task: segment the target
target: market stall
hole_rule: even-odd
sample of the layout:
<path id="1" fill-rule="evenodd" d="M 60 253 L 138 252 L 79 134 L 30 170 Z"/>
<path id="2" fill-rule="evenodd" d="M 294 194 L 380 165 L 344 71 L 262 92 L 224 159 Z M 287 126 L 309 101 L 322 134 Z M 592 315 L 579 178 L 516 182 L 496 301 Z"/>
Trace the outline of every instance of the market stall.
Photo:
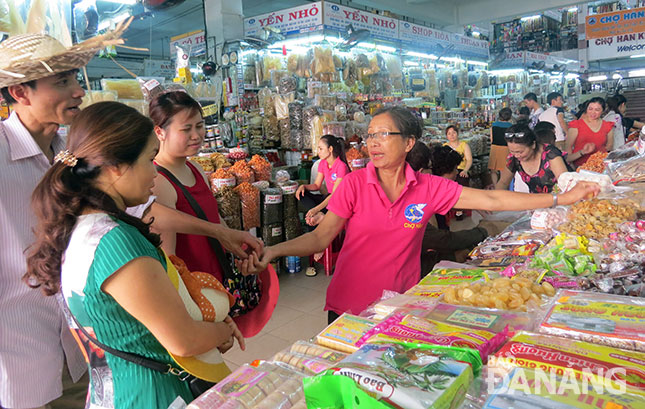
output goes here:
<path id="1" fill-rule="evenodd" d="M 594 181 L 603 187 L 600 196 L 570 206 L 522 212 L 504 232 L 477 245 L 465 264 L 442 262 L 405 294 L 388 291 L 359 315 L 344 314 L 312 339 L 299 341 L 266 361 L 245 365 L 191 403 L 189 408 L 458 408 L 556 407 L 561 408 L 639 408 L 645 406 L 645 308 L 644 205 L 642 189 L 643 144 L 641 140 L 596 161 L 595 169 L 561 175 L 558 188 L 564 192 L 581 180 Z"/>

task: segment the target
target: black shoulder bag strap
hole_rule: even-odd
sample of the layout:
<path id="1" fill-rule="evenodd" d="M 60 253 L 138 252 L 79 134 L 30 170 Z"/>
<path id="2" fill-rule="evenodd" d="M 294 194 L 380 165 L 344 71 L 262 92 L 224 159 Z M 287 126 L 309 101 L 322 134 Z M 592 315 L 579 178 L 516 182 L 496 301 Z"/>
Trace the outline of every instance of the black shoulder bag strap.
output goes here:
<path id="1" fill-rule="evenodd" d="M 73 320 L 78 328 L 88 339 L 91 342 L 105 351 L 126 361 L 139 365 L 148 369 L 166 374 L 171 374 L 179 377 L 180 380 L 184 381 L 188 379 L 191 375 L 181 369 L 177 369 L 170 364 L 166 364 L 140 355 L 117 350 L 102 343 L 97 339 L 88 333 L 86 329 L 80 324 L 69 308 L 66 301 L 63 298 L 62 303 L 66 311 Z"/>
<path id="2" fill-rule="evenodd" d="M 184 196 L 199 219 L 209 221 L 203 210 L 194 198 L 182 183 L 169 171 L 165 168 L 157 164 L 156 166 L 157 170 L 165 176 L 183 192 Z M 227 279 L 233 277 L 233 271 L 229 260 L 222 246 L 218 240 L 209 236 L 207 238 L 211 248 L 215 253 L 222 269 L 224 278 Z"/>

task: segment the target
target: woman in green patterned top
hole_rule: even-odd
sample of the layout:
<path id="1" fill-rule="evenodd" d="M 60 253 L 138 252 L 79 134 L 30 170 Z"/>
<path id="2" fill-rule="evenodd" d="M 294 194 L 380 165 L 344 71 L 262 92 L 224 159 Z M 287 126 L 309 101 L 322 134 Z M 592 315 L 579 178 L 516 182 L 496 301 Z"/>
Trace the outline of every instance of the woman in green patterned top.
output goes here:
<path id="1" fill-rule="evenodd" d="M 183 357 L 199 355 L 215 348 L 223 352 L 232 347 L 235 337 L 243 348 L 243 338 L 229 316 L 222 322 L 206 322 L 193 320 L 167 274 L 166 258 L 159 249 L 160 240 L 140 218 L 128 214 L 125 210 L 148 203 L 156 174 L 153 160 L 158 150 L 158 142 L 154 135 L 152 122 L 131 108 L 117 102 L 105 102 L 92 105 L 81 112 L 71 127 L 66 151 L 61 153 L 34 192 L 33 203 L 39 222 L 36 232 L 36 241 L 30 252 L 26 278 L 30 285 L 41 288 L 48 296 L 61 291 L 76 320 L 104 344 L 115 349 L 139 355 L 177 367 L 168 353 Z M 77 332 L 89 358 L 91 380 L 89 408 L 166 408 L 179 396 L 189 403 L 193 398 L 186 382 L 176 376 L 153 371 L 99 350 Z"/>

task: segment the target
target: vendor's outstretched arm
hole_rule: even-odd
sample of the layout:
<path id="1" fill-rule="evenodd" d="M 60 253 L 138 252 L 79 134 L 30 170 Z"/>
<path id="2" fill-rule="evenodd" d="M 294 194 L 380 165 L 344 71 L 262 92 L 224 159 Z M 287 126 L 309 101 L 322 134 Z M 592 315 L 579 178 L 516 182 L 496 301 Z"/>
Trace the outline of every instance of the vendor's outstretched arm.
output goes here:
<path id="1" fill-rule="evenodd" d="M 277 244 L 277 245 L 265 248 L 262 257 L 258 259 L 255 255 L 251 255 L 248 259 L 238 262 L 238 267 L 243 274 L 254 274 L 264 270 L 271 260 L 279 257 L 288 256 L 307 256 L 324 250 L 338 234 L 341 230 L 347 220 L 330 211 L 325 215 L 323 220 L 314 231 L 310 232 L 291 240 Z"/>
<path id="2" fill-rule="evenodd" d="M 209 222 L 190 215 L 183 212 L 172 209 L 158 203 L 153 203 L 145 221 L 150 221 L 150 217 L 154 218 L 153 228 L 157 230 L 168 231 L 173 231 L 178 233 L 200 235 L 212 237 L 216 238 L 222 245 L 226 249 L 230 251 L 236 256 L 240 258 L 247 258 L 247 252 L 253 251 L 260 256 L 263 252 L 263 246 L 262 241 L 246 232 L 232 229 L 218 224 Z M 244 251 L 248 247 L 251 251 Z"/>
<path id="3" fill-rule="evenodd" d="M 464 187 L 455 207 L 461 209 L 485 210 L 490 211 L 514 211 L 529 210 L 543 208 L 550 208 L 553 204 L 553 194 L 534 194 L 514 192 L 502 190 L 482 190 Z M 586 198 L 590 198 L 598 194 L 600 187 L 594 183 L 584 182 L 578 184 L 570 191 L 558 195 L 557 204 L 562 205 L 569 205 Z"/>

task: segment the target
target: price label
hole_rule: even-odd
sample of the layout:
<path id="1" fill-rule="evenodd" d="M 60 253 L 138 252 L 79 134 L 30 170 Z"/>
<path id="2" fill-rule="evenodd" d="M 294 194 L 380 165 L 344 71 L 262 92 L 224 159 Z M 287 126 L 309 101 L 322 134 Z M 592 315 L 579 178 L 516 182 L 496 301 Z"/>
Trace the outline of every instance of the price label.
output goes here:
<path id="1" fill-rule="evenodd" d="M 219 108 L 217 104 L 211 104 L 202 108 L 203 114 L 205 117 L 217 114 L 219 110 Z"/>

